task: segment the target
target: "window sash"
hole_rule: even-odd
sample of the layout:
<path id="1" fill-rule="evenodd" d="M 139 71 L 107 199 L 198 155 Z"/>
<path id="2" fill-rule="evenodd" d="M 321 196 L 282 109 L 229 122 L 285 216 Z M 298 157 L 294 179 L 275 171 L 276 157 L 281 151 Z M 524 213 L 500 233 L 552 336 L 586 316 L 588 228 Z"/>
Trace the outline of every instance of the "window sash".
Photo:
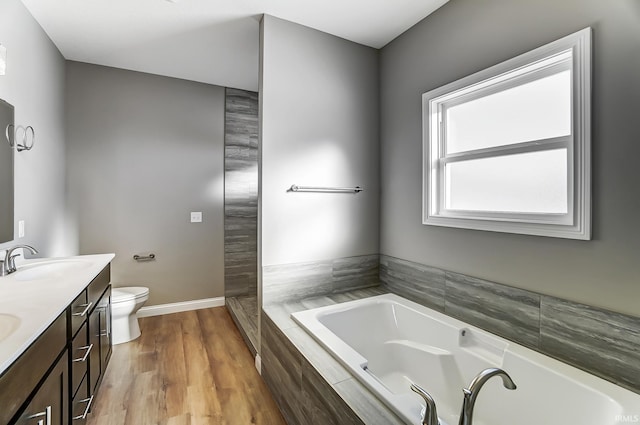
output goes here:
<path id="1" fill-rule="evenodd" d="M 574 189 L 573 150 L 572 137 L 566 136 L 539 141 L 534 141 L 492 148 L 481 149 L 469 152 L 452 154 L 446 157 L 438 159 L 436 164 L 438 186 L 435 212 L 437 215 L 482 220 L 493 220 L 498 219 L 502 221 L 543 223 L 564 225 L 571 224 L 574 213 L 574 207 L 573 202 L 574 198 L 573 187 Z M 567 149 L 567 175 L 566 180 L 567 202 L 567 213 L 501 212 L 497 211 L 464 210 L 446 208 L 446 185 L 445 168 L 447 164 L 471 160 L 554 150 Z"/>
<path id="2" fill-rule="evenodd" d="M 572 71 L 572 51 L 569 49 L 523 67 L 513 75 L 509 72 L 495 78 L 491 83 L 483 82 L 483 87 L 470 91 L 465 87 L 460 95 L 449 94 L 446 101 L 437 103 L 438 127 L 438 147 L 436 155 L 438 159 L 436 163 L 438 187 L 436 203 L 437 214 L 454 217 L 480 219 L 498 219 L 503 221 L 570 224 L 573 216 L 573 170 L 571 158 L 573 157 L 573 128 L 569 135 L 540 140 L 536 140 L 452 153 L 447 153 L 447 109 L 462 104 L 569 70 Z M 446 190 L 445 165 L 454 162 L 558 149 L 567 149 L 567 213 L 562 214 L 463 210 L 446 208 Z M 571 97 L 570 115 L 573 116 L 573 96 Z"/>

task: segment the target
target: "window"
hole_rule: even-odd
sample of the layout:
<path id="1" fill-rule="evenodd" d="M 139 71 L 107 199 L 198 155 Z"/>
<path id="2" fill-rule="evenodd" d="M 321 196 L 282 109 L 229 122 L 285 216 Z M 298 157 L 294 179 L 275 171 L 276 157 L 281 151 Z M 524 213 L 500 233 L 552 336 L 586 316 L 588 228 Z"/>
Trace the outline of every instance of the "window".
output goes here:
<path id="1" fill-rule="evenodd" d="M 480 72 L 423 94 L 423 145 L 424 151 L 423 224 L 590 240 L 590 28 L 581 31 Z"/>

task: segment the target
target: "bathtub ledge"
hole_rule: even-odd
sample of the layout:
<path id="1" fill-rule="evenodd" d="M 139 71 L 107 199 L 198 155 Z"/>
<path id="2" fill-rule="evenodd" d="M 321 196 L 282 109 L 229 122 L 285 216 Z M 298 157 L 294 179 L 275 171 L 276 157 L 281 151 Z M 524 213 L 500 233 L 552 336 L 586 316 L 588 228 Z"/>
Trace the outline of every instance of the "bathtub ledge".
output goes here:
<path id="1" fill-rule="evenodd" d="M 405 423 L 363 385 L 328 352 L 290 318 L 291 313 L 325 305 L 329 305 L 386 293 L 382 288 L 378 287 L 298 301 L 264 306 L 262 318 L 263 378 L 273 393 L 282 412 L 289 424 L 323 423 L 358 424 L 379 424 L 402 425 Z M 294 389 L 285 386 L 300 384 L 300 388 Z M 278 346 L 284 344 L 289 347 Z"/>

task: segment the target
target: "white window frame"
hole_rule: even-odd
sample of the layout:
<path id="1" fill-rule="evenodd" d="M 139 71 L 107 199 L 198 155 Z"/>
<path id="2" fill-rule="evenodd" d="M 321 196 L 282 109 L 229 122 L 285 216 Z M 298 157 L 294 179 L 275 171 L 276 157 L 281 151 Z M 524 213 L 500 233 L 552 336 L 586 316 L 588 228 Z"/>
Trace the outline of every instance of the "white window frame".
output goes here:
<path id="1" fill-rule="evenodd" d="M 422 98 L 423 114 L 423 224 L 450 227 L 586 240 L 591 238 L 591 28 L 587 28 L 561 39 L 479 72 L 423 94 Z M 447 107 L 485 96 L 493 91 L 499 91 L 537 79 L 542 75 L 550 75 L 570 68 L 572 80 L 571 110 L 572 118 L 571 135 L 448 154 L 445 150 L 445 112 Z M 445 208 L 445 165 L 452 162 L 550 150 L 564 147 L 567 151 L 567 186 L 568 212 L 564 214 L 550 214 L 455 210 Z"/>

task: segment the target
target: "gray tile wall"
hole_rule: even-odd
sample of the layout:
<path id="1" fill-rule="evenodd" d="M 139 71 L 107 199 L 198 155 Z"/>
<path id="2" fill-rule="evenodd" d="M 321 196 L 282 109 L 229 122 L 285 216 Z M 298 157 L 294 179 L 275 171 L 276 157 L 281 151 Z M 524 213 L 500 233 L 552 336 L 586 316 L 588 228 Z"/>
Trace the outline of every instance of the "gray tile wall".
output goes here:
<path id="1" fill-rule="evenodd" d="M 263 314 L 262 321 L 263 325 L 262 342 L 262 376 L 269 387 L 285 419 L 289 425 L 324 424 L 364 424 L 339 395 L 333 390 L 331 386 L 306 359 L 282 331 L 271 320 L 268 315 Z"/>
<path id="2" fill-rule="evenodd" d="M 257 294 L 257 215 L 258 179 L 258 94 L 249 91 L 227 88 L 225 103 L 225 155 L 224 168 L 225 172 L 224 251 L 225 297 Z"/>
<path id="3" fill-rule="evenodd" d="M 305 424 L 300 400 L 301 394 L 302 372 L 302 359 L 300 354 L 278 326 L 276 326 L 266 314 L 262 313 L 261 324 L 262 324 L 261 337 L 262 377 L 270 389 L 288 425 Z"/>
<path id="4" fill-rule="evenodd" d="M 540 321 L 540 346 L 544 352 L 568 363 L 573 364 L 634 391 L 640 393 L 640 318 L 619 314 L 572 302 L 551 297 L 543 296 L 541 300 Z"/>
<path id="5" fill-rule="evenodd" d="M 527 291 L 451 272 L 445 272 L 445 305 L 444 312 L 449 315 L 482 328 L 529 347 L 536 348 L 539 344 L 540 295 Z"/>
<path id="6" fill-rule="evenodd" d="M 289 264 L 263 267 L 263 304 L 277 303 L 316 296 L 342 292 L 379 285 L 379 255 L 372 255 L 349 257 L 316 262 Z"/>
<path id="7" fill-rule="evenodd" d="M 568 363 L 640 394 L 640 317 L 628 316 L 495 283 L 383 255 L 380 259 L 380 279 L 387 290 L 491 332 Z"/>

